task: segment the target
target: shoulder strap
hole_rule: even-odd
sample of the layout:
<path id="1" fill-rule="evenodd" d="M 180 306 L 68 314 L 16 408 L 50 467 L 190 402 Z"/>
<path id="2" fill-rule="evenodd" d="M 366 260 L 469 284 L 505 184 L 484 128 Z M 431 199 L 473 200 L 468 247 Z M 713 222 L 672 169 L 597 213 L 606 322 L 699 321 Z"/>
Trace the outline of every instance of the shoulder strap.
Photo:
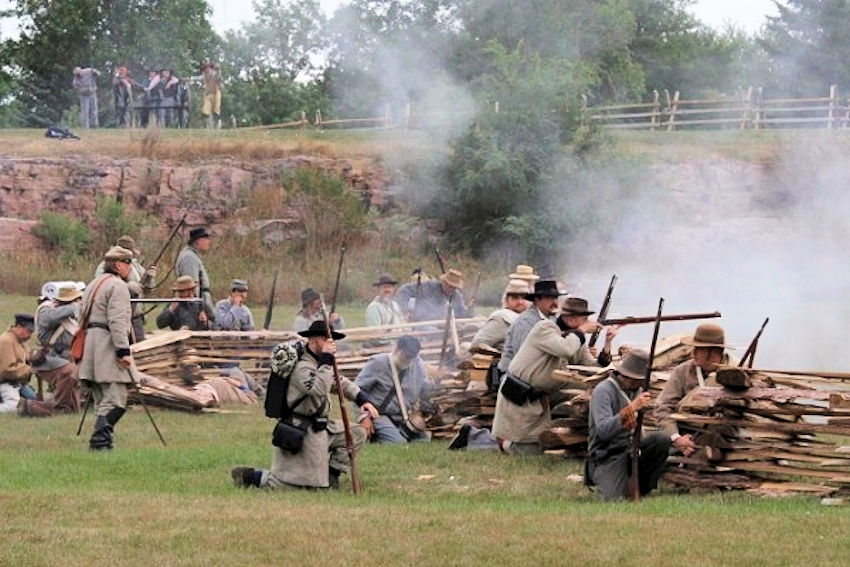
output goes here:
<path id="1" fill-rule="evenodd" d="M 104 274 L 98 282 L 93 291 L 88 303 L 84 309 L 80 321 L 80 325 L 83 329 L 87 326 L 90 312 L 98 292 L 104 283 L 109 279 L 115 275 L 110 273 L 108 274 Z"/>

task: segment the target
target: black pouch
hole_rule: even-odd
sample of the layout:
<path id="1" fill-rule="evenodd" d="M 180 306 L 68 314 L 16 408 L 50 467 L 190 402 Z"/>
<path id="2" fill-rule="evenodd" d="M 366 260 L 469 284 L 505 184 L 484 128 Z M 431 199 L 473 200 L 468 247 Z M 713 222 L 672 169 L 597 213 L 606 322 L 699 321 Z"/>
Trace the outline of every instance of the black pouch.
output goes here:
<path id="1" fill-rule="evenodd" d="M 279 420 L 276 425 L 273 432 L 273 445 L 283 450 L 296 454 L 301 450 L 307 431 L 305 426 L 299 426 L 287 421 Z"/>
<path id="2" fill-rule="evenodd" d="M 515 377 L 508 373 L 504 379 L 500 391 L 508 400 L 517 405 L 522 406 L 528 401 L 533 389 L 528 383 Z"/>
<path id="3" fill-rule="evenodd" d="M 312 426 L 311 426 L 313 431 L 318 433 L 327 429 L 330 420 L 326 417 L 319 417 L 313 419 Z"/>
<path id="4" fill-rule="evenodd" d="M 488 368 L 485 380 L 489 392 L 497 392 L 501 381 L 502 373 L 498 368 L 498 360 L 494 360 Z"/>

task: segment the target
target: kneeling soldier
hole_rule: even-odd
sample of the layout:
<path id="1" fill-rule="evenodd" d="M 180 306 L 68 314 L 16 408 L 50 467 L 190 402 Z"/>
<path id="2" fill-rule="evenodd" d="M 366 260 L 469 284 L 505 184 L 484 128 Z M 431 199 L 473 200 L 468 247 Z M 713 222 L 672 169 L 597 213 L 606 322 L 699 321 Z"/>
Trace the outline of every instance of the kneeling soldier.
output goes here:
<path id="1" fill-rule="evenodd" d="M 332 339 L 326 339 L 325 321 L 314 321 L 308 329 L 298 334 L 308 339 L 305 351 L 291 372 L 285 401 L 291 416 L 286 421 L 295 427 L 305 429 L 301 448 L 294 452 L 275 447 L 270 471 L 245 467 L 234 467 L 231 473 L 235 485 L 277 488 L 295 487 L 318 488 L 339 487 L 339 475 L 348 470 L 349 460 L 344 437 L 344 426 L 340 421 L 328 419 L 330 389 L 334 382 L 333 363 L 337 348 L 335 342 L 345 337 L 332 330 Z M 373 419 L 378 417 L 377 409 L 354 382 L 341 378 L 344 396 L 355 403 Z M 367 432 L 360 425 L 352 425 L 351 430 L 356 451 L 366 442 Z"/>
<path id="2" fill-rule="evenodd" d="M 629 448 L 639 411 L 650 405 L 651 399 L 648 391 L 635 396 L 645 377 L 648 358 L 647 351 L 635 350 L 627 354 L 611 376 L 596 386 L 591 397 L 589 415 L 588 461 L 585 468 L 586 481 L 589 486 L 595 486 L 600 499 L 611 500 L 626 498 L 631 470 Z M 642 437 L 638 469 L 640 494 L 645 495 L 655 488 L 666 463 L 671 439 L 662 432 L 655 432 Z"/>

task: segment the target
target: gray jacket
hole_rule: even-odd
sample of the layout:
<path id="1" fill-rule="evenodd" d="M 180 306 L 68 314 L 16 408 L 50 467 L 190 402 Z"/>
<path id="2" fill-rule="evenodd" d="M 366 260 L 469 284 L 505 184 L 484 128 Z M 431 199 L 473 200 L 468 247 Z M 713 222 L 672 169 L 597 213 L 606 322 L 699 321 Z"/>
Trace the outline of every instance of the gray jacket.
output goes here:
<path id="1" fill-rule="evenodd" d="M 79 304 L 71 303 L 58 305 L 53 301 L 46 301 L 38 307 L 36 312 L 37 334 L 40 345 L 47 346 L 64 321 L 69 320 L 65 325 L 65 329 L 60 333 L 47 352 L 47 357 L 42 364 L 34 366 L 35 371 L 50 371 L 66 365 L 70 363 L 70 346 L 74 336 L 68 330 L 78 328 Z"/>
<path id="2" fill-rule="evenodd" d="M 498 369 L 503 373 L 507 372 L 511 362 L 533 327 L 540 321 L 544 320 L 544 318 L 533 304 L 515 320 L 508 330 L 504 343 Z"/>
<path id="3" fill-rule="evenodd" d="M 365 394 L 370 398 L 381 413 L 396 421 L 400 421 L 402 417 L 400 405 L 397 398 L 390 365 L 390 354 L 386 353 L 374 356 L 366 364 L 356 378 L 356 383 Z M 407 411 L 411 410 L 417 400 L 427 401 L 432 393 L 437 386 L 427 378 L 425 366 L 421 359 L 417 355 L 406 369 L 398 369 L 398 375 Z"/>
<path id="4" fill-rule="evenodd" d="M 212 315 L 214 306 L 211 294 L 211 283 L 197 249 L 191 246 L 186 246 L 180 252 L 176 261 L 176 277 L 187 275 L 192 277 L 198 283 L 198 296 L 204 299 L 205 310 Z"/>
<path id="5" fill-rule="evenodd" d="M 130 354 L 131 307 L 129 291 L 125 282 L 116 275 L 105 275 L 101 278 L 110 278 L 97 290 L 100 278 L 93 281 L 87 286 L 80 309 L 82 313 L 88 304 L 92 304 L 88 323 L 97 323 L 108 328 L 92 327 L 87 330 L 83 357 L 80 362 L 78 375 L 80 380 L 102 383 L 129 383 L 131 379 L 127 371 L 118 366 L 118 358 Z"/>
<path id="6" fill-rule="evenodd" d="M 217 330 L 234 331 L 249 331 L 254 330 L 255 326 L 254 320 L 250 309 L 244 305 L 235 305 L 231 304 L 230 299 L 223 299 L 216 304 L 214 312 L 214 318 L 215 322 L 214 327 Z"/>
<path id="7" fill-rule="evenodd" d="M 601 459 L 627 451 L 630 443 L 631 431 L 623 427 L 619 412 L 629 405 L 634 398 L 634 392 L 628 393 L 622 389 L 613 377 L 609 377 L 594 388 L 591 398 L 589 410 L 589 429 L 588 452 L 590 458 Z"/>
<path id="8" fill-rule="evenodd" d="M 209 325 L 202 326 L 199 320 L 201 309 L 201 303 L 179 303 L 175 312 L 170 310 L 170 304 L 166 304 L 161 313 L 157 316 L 156 323 L 159 329 L 169 328 L 172 330 L 179 330 L 182 326 L 194 331 L 201 330 L 205 330 Z M 209 313 L 207 313 L 209 320 L 213 320 Z"/>
<path id="9" fill-rule="evenodd" d="M 449 298 L 443 291 L 441 282 L 437 280 L 421 282 L 421 290 L 417 283 L 413 282 L 402 285 L 396 293 L 396 301 L 410 322 L 438 320 L 445 320 Z M 461 290 L 454 289 L 453 310 L 456 318 L 469 318 L 474 314 L 466 307 Z"/>

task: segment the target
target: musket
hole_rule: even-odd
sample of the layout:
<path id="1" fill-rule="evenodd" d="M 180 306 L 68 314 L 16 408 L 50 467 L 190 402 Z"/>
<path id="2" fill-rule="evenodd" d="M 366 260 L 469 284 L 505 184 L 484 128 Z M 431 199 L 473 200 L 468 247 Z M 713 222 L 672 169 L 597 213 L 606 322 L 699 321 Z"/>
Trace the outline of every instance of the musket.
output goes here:
<path id="1" fill-rule="evenodd" d="M 269 298 L 263 326 L 263 330 L 268 330 L 271 322 L 274 304 L 276 287 L 277 277 L 278 279 L 279 270 L 276 270 L 274 275 Z"/>
<path id="2" fill-rule="evenodd" d="M 471 300 L 468 302 L 474 305 L 476 301 L 482 277 L 482 271 L 479 269 L 476 279 L 475 285 L 473 289 Z"/>
<path id="3" fill-rule="evenodd" d="M 436 246 L 434 249 L 442 274 L 446 274 L 446 267 L 445 262 L 438 248 Z"/>
<path id="4" fill-rule="evenodd" d="M 351 428 L 348 416 L 348 405 L 344 397 L 342 384 L 336 356 L 333 357 L 333 365 L 334 381 L 336 385 L 339 402 L 341 419 L 343 423 L 345 444 L 350 463 L 350 470 L 352 490 L 355 495 L 359 495 L 361 490 L 356 461 L 356 453 Z M 327 311 L 323 297 L 321 298 L 322 314 L 326 331 L 326 339 L 332 340 L 332 333 Z"/>
<path id="5" fill-rule="evenodd" d="M 445 326 L 438 368 L 442 368 L 445 358 L 447 352 L 448 342 L 451 326 L 453 310 L 454 293 L 448 300 Z"/>
<path id="6" fill-rule="evenodd" d="M 89 406 L 93 404 L 93 396 L 91 391 L 89 388 L 87 395 L 84 405 L 81 418 L 76 434 L 78 437 L 81 433 Z"/>
<path id="7" fill-rule="evenodd" d="M 607 292 L 597 317 L 598 320 L 604 320 L 607 316 L 610 307 L 613 291 L 617 280 L 617 276 L 613 275 L 609 284 Z M 593 332 L 588 343 L 589 348 L 593 348 L 595 346 L 601 331 L 601 329 Z"/>
<path id="8" fill-rule="evenodd" d="M 145 402 L 138 383 L 133 378 L 131 370 L 128 367 L 126 370 L 133 386 L 134 386 L 139 397 L 140 402 L 163 446 L 168 446 L 163 436 L 153 418 Z"/>
<path id="9" fill-rule="evenodd" d="M 338 267 L 332 299 L 331 308 L 331 313 L 335 313 L 340 282 L 342 269 L 346 247 L 343 243 L 340 248 Z"/>
<path id="10" fill-rule="evenodd" d="M 653 323 L 657 318 L 650 316 L 648 317 L 630 317 L 611 319 L 601 319 L 597 321 L 603 326 L 616 325 L 625 325 Z M 721 313 L 717 311 L 713 312 L 685 314 L 663 315 L 661 321 L 677 321 L 703 319 L 716 318 L 721 317 Z"/>
<path id="11" fill-rule="evenodd" d="M 136 298 L 134 299 L 130 299 L 131 303 L 145 304 L 154 303 L 200 303 L 204 300 L 200 298 Z"/>
<path id="12" fill-rule="evenodd" d="M 192 203 L 185 210 L 183 215 L 170 233 L 166 241 L 157 254 L 154 260 L 150 265 L 158 265 L 162 257 L 180 228 L 184 223 L 189 213 L 196 204 Z"/>
<path id="13" fill-rule="evenodd" d="M 638 412 L 635 429 L 631 439 L 630 449 L 631 463 L 631 472 L 628 489 L 630 499 L 637 500 L 640 498 L 639 475 L 639 454 L 641 441 L 643 417 L 645 412 L 643 409 Z M 654 329 L 650 349 L 648 355 L 648 361 L 642 386 L 638 393 L 649 392 L 652 369 L 659 332 L 660 324 L 663 319 L 662 314 L 664 299 L 659 299 L 657 314 L 654 320 Z"/>
<path id="14" fill-rule="evenodd" d="M 764 320 L 764 321 L 757 333 L 749 345 L 742 358 L 739 364 L 739 367 L 744 367 L 746 363 L 749 368 L 753 367 L 755 353 L 761 336 L 765 328 L 769 321 L 769 317 Z M 748 357 L 749 357 L 749 361 L 747 362 Z"/>

